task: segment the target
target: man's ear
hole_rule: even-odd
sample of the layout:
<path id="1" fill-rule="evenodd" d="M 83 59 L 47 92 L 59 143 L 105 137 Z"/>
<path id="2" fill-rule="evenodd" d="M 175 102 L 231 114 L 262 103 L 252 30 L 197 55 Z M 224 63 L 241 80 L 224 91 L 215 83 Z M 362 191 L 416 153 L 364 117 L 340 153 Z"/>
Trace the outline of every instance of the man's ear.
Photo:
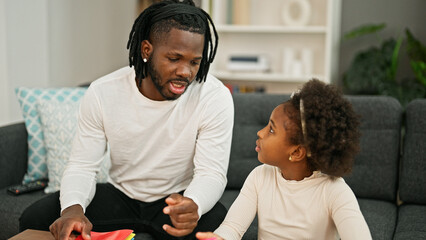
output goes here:
<path id="1" fill-rule="evenodd" d="M 147 40 L 143 40 L 141 43 L 141 55 L 143 59 L 149 59 L 150 56 L 153 50 L 153 45 Z"/>
<path id="2" fill-rule="evenodd" d="M 290 155 L 292 159 L 293 162 L 297 162 L 302 160 L 306 158 L 306 156 L 307 152 L 305 147 L 301 145 L 299 145 L 295 148 L 294 148 Z"/>

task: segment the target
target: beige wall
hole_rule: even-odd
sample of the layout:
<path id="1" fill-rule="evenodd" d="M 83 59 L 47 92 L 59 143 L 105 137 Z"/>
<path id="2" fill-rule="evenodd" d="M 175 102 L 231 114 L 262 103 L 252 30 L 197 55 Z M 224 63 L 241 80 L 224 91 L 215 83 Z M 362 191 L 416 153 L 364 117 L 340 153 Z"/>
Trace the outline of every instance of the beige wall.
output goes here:
<path id="1" fill-rule="evenodd" d="M 136 0 L 89 0 L 0 0 L 0 125 L 23 120 L 21 115 L 13 89 L 19 86 L 39 87 L 56 86 L 74 86 L 91 81 L 111 71 L 128 64 L 126 44 L 129 32 L 136 14 Z M 342 0 L 341 35 L 353 28 L 365 23 L 378 23 L 385 22 L 389 25 L 384 32 L 384 37 L 397 36 L 405 27 L 409 27 L 415 36 L 425 43 L 426 39 L 425 16 L 426 1 L 422 0 Z M 341 42 L 340 53 L 338 83 L 356 51 L 366 48 L 376 41 L 372 35 L 356 41 L 348 42 Z M 410 75 L 411 71 L 407 61 L 403 59 L 398 76 Z"/>
<path id="2" fill-rule="evenodd" d="M 49 85 L 54 86 L 75 86 L 79 84 L 90 82 L 99 77 L 128 64 L 128 53 L 126 46 L 129 35 L 136 13 L 136 1 L 132 0 L 119 1 L 115 0 L 51 0 L 49 3 L 49 40 L 50 80 Z"/>
<path id="3" fill-rule="evenodd" d="M 75 86 L 92 81 L 101 76 L 128 64 L 126 44 L 131 27 L 135 18 L 136 0 L 128 0 L 122 1 L 110 0 L 0 0 L 0 114 L 0 125 L 4 125 L 12 122 L 23 121 L 17 100 L 14 94 L 14 89 L 19 86 L 36 87 L 52 87 Z"/>
<path id="4" fill-rule="evenodd" d="M 3 0 L 0 0 L 0 111 L 1 109 L 0 116 L 0 125 L 9 121 L 9 104 L 8 89 L 9 89 L 7 80 L 6 54 L 7 54 L 6 42 L 5 31 L 6 31 L 5 26 L 5 5 Z"/>
<path id="5" fill-rule="evenodd" d="M 15 122 L 22 119 L 21 114 L 18 108 L 18 103 L 14 94 L 14 88 L 18 86 L 47 86 L 48 78 L 48 53 L 47 48 L 48 44 L 47 29 L 47 0 L 29 1 L 31 0 L 1 0 L 1 5 L 3 9 L 0 19 L 2 19 L 3 25 L 0 35 L 2 37 L 3 47 L 7 51 L 0 51 L 0 58 L 3 62 L 2 66 L 3 70 L 0 77 L 0 85 L 2 86 L 3 98 L 7 105 L 0 105 L 0 112 L 2 115 L 2 123 Z"/>

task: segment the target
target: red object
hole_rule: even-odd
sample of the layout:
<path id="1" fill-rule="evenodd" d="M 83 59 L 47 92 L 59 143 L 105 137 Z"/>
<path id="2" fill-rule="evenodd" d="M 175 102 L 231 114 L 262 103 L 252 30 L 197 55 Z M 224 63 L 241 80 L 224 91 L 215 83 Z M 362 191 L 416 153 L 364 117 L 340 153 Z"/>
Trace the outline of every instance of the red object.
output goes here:
<path id="1" fill-rule="evenodd" d="M 233 93 L 233 86 L 230 84 L 224 84 L 229 90 L 231 93 L 232 95 Z"/>
<path id="2" fill-rule="evenodd" d="M 133 234 L 133 230 L 127 229 L 121 229 L 123 230 L 119 230 L 108 232 L 95 232 L 91 231 L 91 239 L 94 240 L 123 240 L 127 238 L 132 232 Z M 83 240 L 83 239 L 80 234 L 76 239 L 77 240 Z"/>

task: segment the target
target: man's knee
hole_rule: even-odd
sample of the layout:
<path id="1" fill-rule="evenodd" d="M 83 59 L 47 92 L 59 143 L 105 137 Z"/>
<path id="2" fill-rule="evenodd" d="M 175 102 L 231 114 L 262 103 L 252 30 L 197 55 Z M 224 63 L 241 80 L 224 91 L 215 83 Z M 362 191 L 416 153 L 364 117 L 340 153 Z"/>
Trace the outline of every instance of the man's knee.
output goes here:
<path id="1" fill-rule="evenodd" d="M 25 209 L 21 216 L 19 220 L 19 232 L 29 229 L 43 230 L 48 231 L 51 224 L 60 216 L 60 212 L 59 193 L 50 194 L 34 203 Z"/>

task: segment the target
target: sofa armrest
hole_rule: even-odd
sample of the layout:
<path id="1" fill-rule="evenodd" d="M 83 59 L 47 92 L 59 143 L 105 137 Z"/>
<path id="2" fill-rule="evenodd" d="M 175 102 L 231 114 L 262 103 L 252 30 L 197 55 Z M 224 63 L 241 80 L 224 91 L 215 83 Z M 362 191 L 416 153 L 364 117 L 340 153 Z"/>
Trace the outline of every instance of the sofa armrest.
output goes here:
<path id="1" fill-rule="evenodd" d="M 0 127 L 0 189 L 14 184 L 18 184 L 22 182 L 23 177 L 27 169 L 28 150 L 27 139 L 27 133 L 24 122 L 20 122 L 22 123 L 18 123 Z"/>

